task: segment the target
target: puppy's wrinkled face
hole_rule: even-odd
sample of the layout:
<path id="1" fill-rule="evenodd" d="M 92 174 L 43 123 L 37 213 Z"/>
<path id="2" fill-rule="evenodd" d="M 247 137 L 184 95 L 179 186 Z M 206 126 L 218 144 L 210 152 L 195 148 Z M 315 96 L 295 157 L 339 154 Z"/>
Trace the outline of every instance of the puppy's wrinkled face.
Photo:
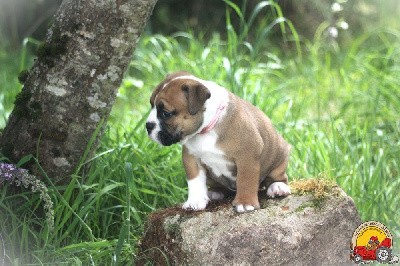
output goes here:
<path id="1" fill-rule="evenodd" d="M 149 137 L 161 145 L 168 146 L 181 141 L 186 137 L 194 133 L 199 129 L 203 122 L 204 103 L 210 96 L 209 90 L 202 84 L 198 81 L 191 79 L 188 73 L 179 75 L 169 76 L 161 83 L 157 87 L 154 91 L 151 97 L 150 102 L 152 108 L 146 123 L 146 127 Z"/>

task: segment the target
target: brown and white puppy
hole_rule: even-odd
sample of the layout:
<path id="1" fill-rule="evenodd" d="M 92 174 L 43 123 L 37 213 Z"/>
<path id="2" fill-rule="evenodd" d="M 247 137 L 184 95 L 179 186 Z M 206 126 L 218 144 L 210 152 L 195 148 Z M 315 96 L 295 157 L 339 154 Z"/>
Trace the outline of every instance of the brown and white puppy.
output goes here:
<path id="1" fill-rule="evenodd" d="M 146 127 L 149 137 L 160 144 L 167 146 L 177 143 L 183 144 L 183 163 L 186 171 L 188 183 L 188 199 L 183 205 L 183 209 L 204 210 L 209 201 L 221 199 L 230 191 L 236 193 L 233 204 L 237 212 L 251 211 L 260 207 L 258 199 L 258 190 L 263 187 L 267 188 L 267 197 L 284 196 L 291 194 L 286 173 L 290 147 L 272 126 L 271 122 L 262 111 L 213 82 L 200 79 L 186 72 L 178 72 L 168 76 L 157 86 L 152 95 L 150 101 L 152 109 L 147 120 Z"/>

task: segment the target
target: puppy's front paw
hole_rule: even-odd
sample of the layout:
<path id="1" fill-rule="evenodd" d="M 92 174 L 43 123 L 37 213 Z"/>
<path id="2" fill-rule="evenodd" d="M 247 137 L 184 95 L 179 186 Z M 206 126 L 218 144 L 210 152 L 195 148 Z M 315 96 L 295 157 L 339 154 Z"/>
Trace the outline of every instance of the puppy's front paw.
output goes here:
<path id="1" fill-rule="evenodd" d="M 277 196 L 286 196 L 290 194 L 291 194 L 291 192 L 290 187 L 286 184 L 282 182 L 274 182 L 268 187 L 267 192 L 267 196 L 273 198 L 274 198 Z"/>
<path id="2" fill-rule="evenodd" d="M 235 206 L 234 207 L 236 212 L 240 213 L 249 212 L 255 210 L 255 207 L 251 205 L 244 205 L 240 204 Z"/>
<path id="3" fill-rule="evenodd" d="M 190 198 L 183 204 L 182 208 L 186 210 L 192 210 L 197 211 L 204 210 L 206 207 L 209 201 L 209 199 L 206 195 L 205 197 L 194 198 Z"/>
<path id="4" fill-rule="evenodd" d="M 253 211 L 260 208 L 260 205 L 257 199 L 249 200 L 241 200 L 236 198 L 233 202 L 233 205 L 236 212 L 241 213 Z"/>

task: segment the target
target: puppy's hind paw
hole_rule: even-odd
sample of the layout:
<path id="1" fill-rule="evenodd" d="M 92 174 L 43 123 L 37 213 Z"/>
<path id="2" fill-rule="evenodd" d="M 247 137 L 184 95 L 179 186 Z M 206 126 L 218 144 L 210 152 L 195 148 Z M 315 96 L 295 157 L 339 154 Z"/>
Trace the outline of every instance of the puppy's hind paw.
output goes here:
<path id="1" fill-rule="evenodd" d="M 274 198 L 277 196 L 286 196 L 290 194 L 291 194 L 291 192 L 290 187 L 286 184 L 282 182 L 274 182 L 268 187 L 267 192 L 267 196 L 273 198 Z"/>

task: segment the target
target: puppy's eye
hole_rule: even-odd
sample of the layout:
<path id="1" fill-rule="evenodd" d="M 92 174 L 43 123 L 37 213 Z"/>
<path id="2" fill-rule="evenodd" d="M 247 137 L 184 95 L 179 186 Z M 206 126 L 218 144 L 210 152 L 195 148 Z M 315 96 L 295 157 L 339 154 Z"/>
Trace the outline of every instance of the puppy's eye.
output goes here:
<path id="1" fill-rule="evenodd" d="M 159 112 L 159 116 L 163 119 L 167 119 L 173 116 L 174 113 L 173 112 L 169 112 L 165 110 L 160 110 Z"/>

